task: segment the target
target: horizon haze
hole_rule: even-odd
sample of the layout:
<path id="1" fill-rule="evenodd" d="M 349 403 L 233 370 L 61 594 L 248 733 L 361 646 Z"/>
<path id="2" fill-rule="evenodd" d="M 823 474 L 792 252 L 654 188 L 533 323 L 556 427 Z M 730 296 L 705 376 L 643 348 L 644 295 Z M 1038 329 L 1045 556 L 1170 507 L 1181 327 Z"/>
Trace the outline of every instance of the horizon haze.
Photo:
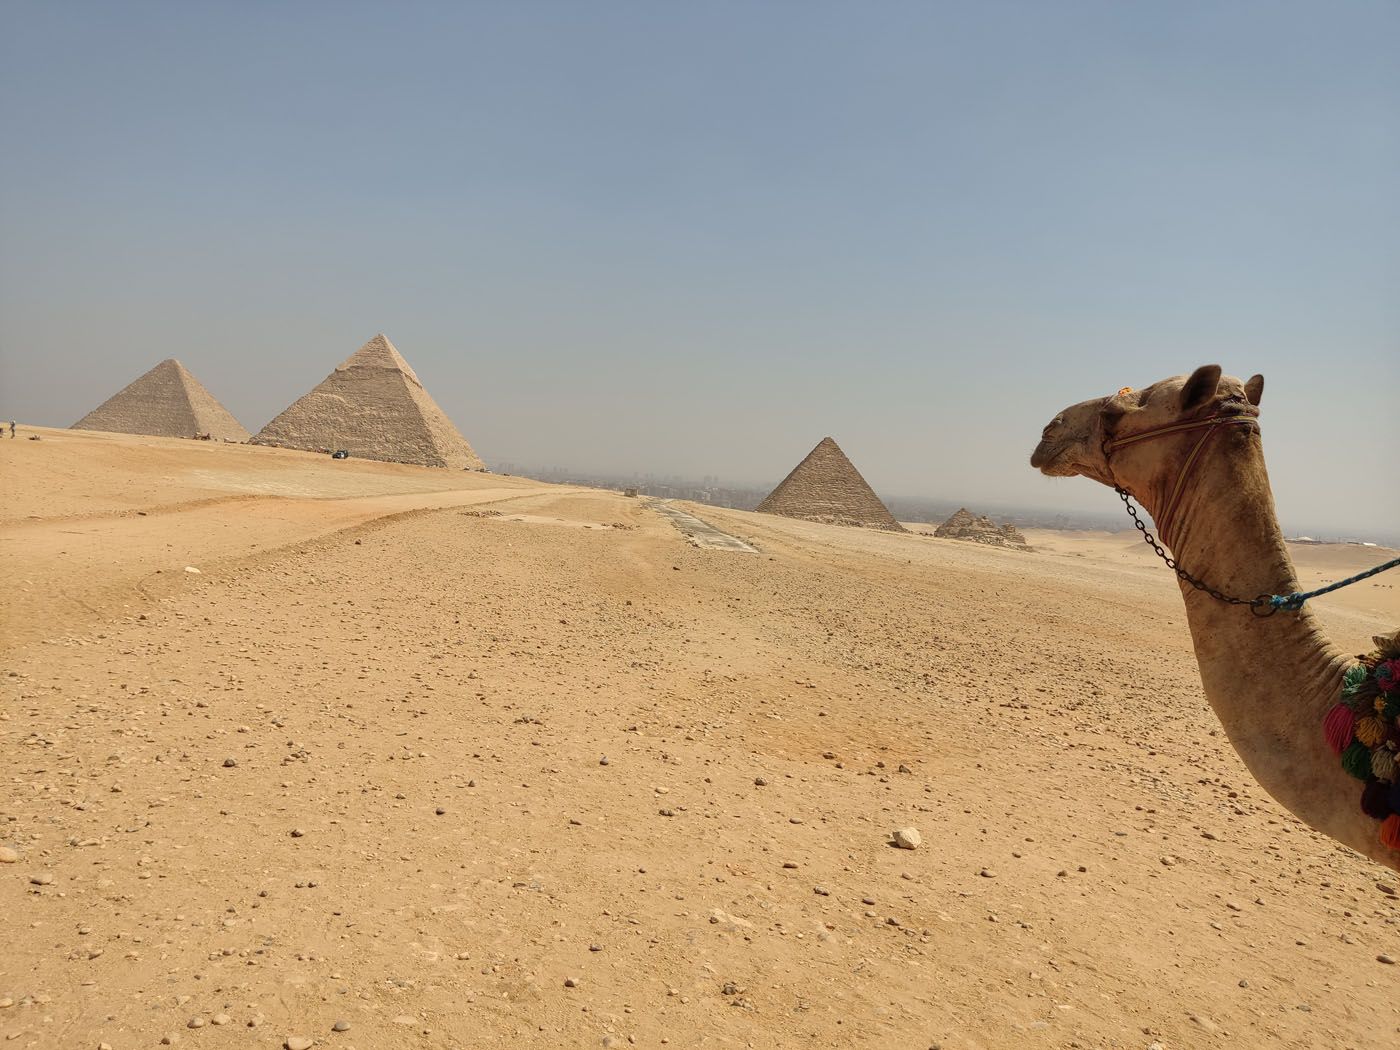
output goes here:
<path id="1" fill-rule="evenodd" d="M 162 359 L 175 356 L 253 433 L 382 330 L 486 463 L 560 464 L 578 472 L 720 477 L 732 485 L 773 484 L 829 434 L 880 494 L 1097 514 L 1119 509 L 1113 493 L 1087 481 L 1043 478 L 1027 464 L 1042 426 L 1066 405 L 1218 361 L 1230 375 L 1265 374 L 1262 425 L 1280 517 L 1288 531 L 1400 539 L 1400 493 L 1394 485 L 1400 379 L 1400 63 L 1400 7 L 1389 3 L 979 4 L 641 4 L 203 6 L 15 3 L 0 13 L 0 122 L 9 161 L 0 200 L 0 415 L 26 423 L 67 427 Z"/>

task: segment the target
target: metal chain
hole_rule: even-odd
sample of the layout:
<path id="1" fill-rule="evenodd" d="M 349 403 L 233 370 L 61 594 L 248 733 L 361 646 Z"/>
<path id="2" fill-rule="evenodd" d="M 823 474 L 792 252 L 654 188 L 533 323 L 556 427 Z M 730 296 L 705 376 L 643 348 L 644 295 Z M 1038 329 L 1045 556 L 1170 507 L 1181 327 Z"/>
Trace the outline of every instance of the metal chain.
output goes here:
<path id="1" fill-rule="evenodd" d="M 1264 594 L 1251 599 L 1244 599 L 1227 595 L 1196 578 L 1179 565 L 1175 559 L 1168 554 L 1157 540 L 1148 530 L 1131 501 L 1129 493 L 1120 486 L 1115 485 L 1115 490 L 1122 500 L 1137 529 L 1158 557 L 1182 580 L 1198 590 L 1223 603 L 1231 605 L 1248 607 L 1255 616 L 1268 617 L 1278 611 L 1278 607 L 1272 604 L 1270 595 Z"/>

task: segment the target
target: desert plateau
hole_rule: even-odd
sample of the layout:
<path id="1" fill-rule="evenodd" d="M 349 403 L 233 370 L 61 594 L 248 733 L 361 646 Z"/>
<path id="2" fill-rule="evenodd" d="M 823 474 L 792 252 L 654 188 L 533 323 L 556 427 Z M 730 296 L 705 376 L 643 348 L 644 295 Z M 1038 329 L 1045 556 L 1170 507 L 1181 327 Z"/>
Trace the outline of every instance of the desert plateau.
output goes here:
<path id="1" fill-rule="evenodd" d="M 599 1047 L 1160 1048 L 1377 1048 L 1400 1045 L 1400 891 L 1395 875 L 1302 825 L 1255 786 L 1204 700 L 1176 583 L 1134 535 L 1025 531 L 1034 553 L 898 532 L 857 529 L 689 504 L 680 507 L 757 552 L 697 546 L 650 499 L 483 473 L 378 463 L 240 444 L 27 428 L 0 443 L 3 669 L 0 673 L 0 1034 L 6 1047 L 359 1048 Z M 1354 653 L 1400 622 L 1395 580 L 1382 576 L 1314 602 L 1333 638 Z M 1395 555 L 1380 548 L 1312 544 L 1291 550 L 1307 587 Z M 918 848 L 896 848 L 893 831 L 915 828 Z"/>

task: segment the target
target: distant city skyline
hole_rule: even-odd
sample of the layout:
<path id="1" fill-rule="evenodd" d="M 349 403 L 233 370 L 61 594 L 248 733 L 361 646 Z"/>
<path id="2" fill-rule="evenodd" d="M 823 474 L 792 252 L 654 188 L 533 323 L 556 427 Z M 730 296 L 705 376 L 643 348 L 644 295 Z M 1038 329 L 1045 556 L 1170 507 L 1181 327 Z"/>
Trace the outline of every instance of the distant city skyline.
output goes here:
<path id="1" fill-rule="evenodd" d="M 580 473 L 660 472 L 758 485 L 779 481 L 823 435 L 834 435 L 878 493 L 1090 514 L 1117 510 L 1110 491 L 1087 481 L 1042 478 L 1026 462 L 1042 426 L 1064 405 L 1218 361 L 1232 375 L 1266 374 L 1262 430 L 1280 516 L 1287 530 L 1394 538 L 1400 517 L 1393 451 L 1400 446 L 1400 193 L 1400 5 L 1385 2 L 1128 5 L 1099 2 L 655 4 L 643 3 L 193 5 L 148 1 L 49 4 L 15 0 L 0 15 L 0 131 L 8 147 L 0 204 L 0 415 L 66 427 L 165 357 L 176 357 L 253 432 L 380 330 L 394 341 L 434 397 L 486 462 L 565 463 Z"/>

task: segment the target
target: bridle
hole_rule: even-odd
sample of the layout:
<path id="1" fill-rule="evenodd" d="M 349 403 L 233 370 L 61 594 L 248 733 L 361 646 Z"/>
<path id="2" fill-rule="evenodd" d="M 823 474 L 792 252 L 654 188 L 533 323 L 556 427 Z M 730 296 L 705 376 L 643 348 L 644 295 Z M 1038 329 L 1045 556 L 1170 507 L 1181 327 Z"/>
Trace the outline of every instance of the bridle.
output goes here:
<path id="1" fill-rule="evenodd" d="M 1146 429 L 1121 437 L 1111 436 L 1104 439 L 1102 449 L 1112 475 L 1111 457 L 1113 453 L 1125 447 L 1177 433 L 1201 429 L 1205 430 L 1185 459 L 1161 513 L 1154 516 L 1163 539 L 1169 542 L 1170 526 L 1177 512 L 1189 478 L 1202 457 L 1202 453 L 1214 435 L 1227 425 L 1257 425 L 1257 410 L 1224 412 L 1218 407 L 1213 414 L 1194 420 L 1183 421 Z M 1115 480 L 1114 486 L 1121 496 L 1125 491 Z"/>
<path id="2" fill-rule="evenodd" d="M 1195 577 L 1180 566 L 1148 530 L 1131 501 L 1131 494 L 1113 478 L 1111 459 L 1113 453 L 1131 445 L 1192 430 L 1204 430 L 1184 461 L 1161 514 L 1155 517 L 1159 533 L 1168 543 L 1169 530 L 1186 488 L 1186 484 L 1210 440 L 1227 425 L 1257 425 L 1257 409 L 1223 412 L 1218 404 L 1212 414 L 1201 418 L 1162 425 L 1122 436 L 1105 436 L 1101 446 L 1113 485 L 1146 543 L 1182 581 L 1224 603 L 1249 607 L 1256 616 L 1270 616 L 1280 608 L 1272 595 L 1262 594 L 1249 600 L 1227 595 Z M 1105 412 L 1113 397 L 1103 399 Z"/>

